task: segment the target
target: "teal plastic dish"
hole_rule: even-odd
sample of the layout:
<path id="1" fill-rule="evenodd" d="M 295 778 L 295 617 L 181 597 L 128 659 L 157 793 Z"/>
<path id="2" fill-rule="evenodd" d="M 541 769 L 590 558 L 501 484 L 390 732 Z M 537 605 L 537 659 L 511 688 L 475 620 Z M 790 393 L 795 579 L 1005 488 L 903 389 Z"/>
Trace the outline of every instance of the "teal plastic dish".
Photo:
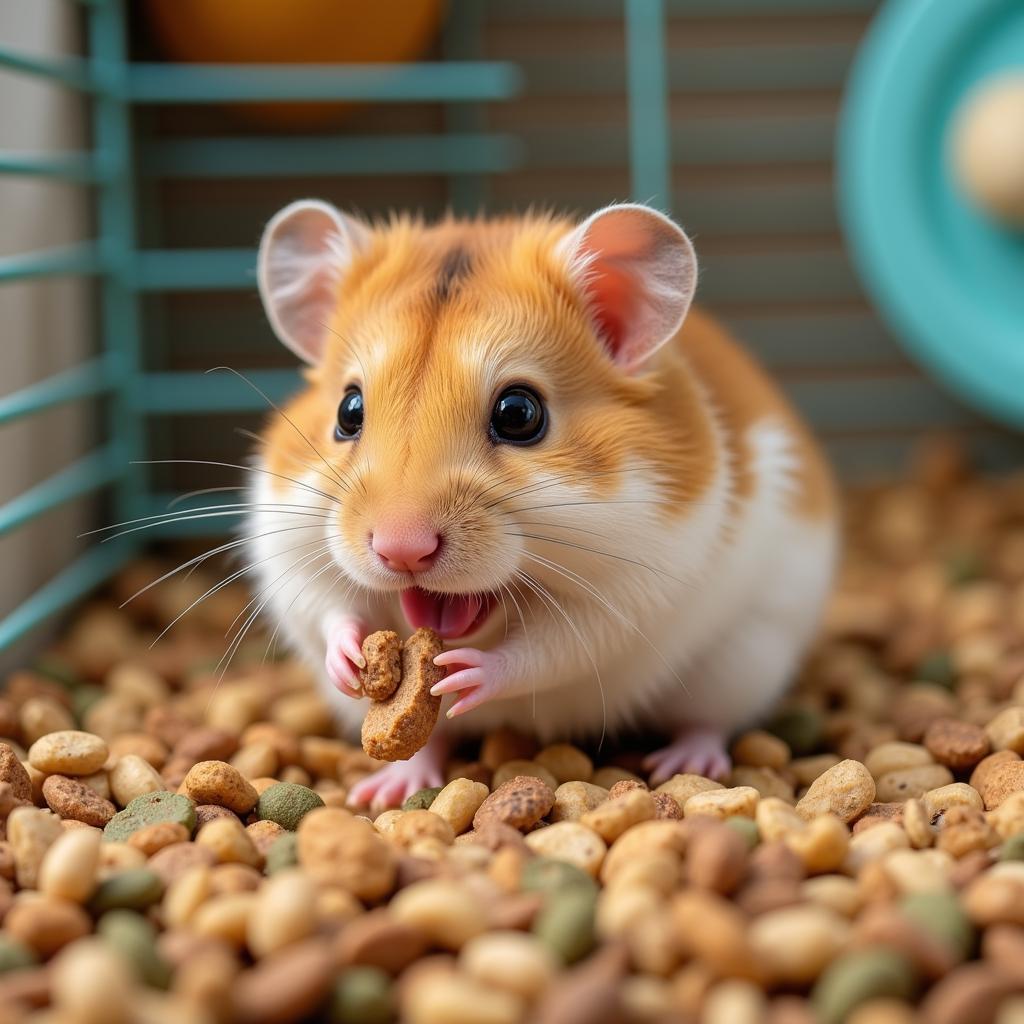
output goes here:
<path id="1" fill-rule="evenodd" d="M 954 112 L 971 87 L 1001 70 L 1024 70 L 1024 2 L 1020 0 L 887 0 L 873 22 L 850 76 L 840 125 L 838 158 L 841 217 L 860 277 L 887 321 L 915 358 L 933 370 L 952 389 L 983 412 L 1024 429 L 1024 232 L 996 224 L 961 194 L 947 160 L 947 135 Z"/>

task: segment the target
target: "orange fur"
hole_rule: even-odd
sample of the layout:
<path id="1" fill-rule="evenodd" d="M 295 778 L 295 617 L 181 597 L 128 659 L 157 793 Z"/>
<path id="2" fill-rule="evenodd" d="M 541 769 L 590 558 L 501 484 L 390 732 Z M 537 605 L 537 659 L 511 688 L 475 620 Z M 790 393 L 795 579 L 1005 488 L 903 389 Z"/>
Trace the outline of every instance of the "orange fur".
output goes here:
<path id="1" fill-rule="evenodd" d="M 652 467 L 664 486 L 667 518 L 679 516 L 705 491 L 719 468 L 713 438 L 716 415 L 735 469 L 734 495 L 743 502 L 757 490 L 744 431 L 769 416 L 790 428 L 802 462 L 794 512 L 815 520 L 831 515 L 834 500 L 827 468 L 805 427 L 753 361 L 707 315 L 693 310 L 678 337 L 655 356 L 646 372 L 624 375 L 595 343 L 587 311 L 552 250 L 572 225 L 554 218 L 535 216 L 491 221 L 446 220 L 432 227 L 402 216 L 377 229 L 370 250 L 356 260 L 341 282 L 325 361 L 307 374 L 311 387 L 291 402 L 286 413 L 320 448 L 348 482 L 342 528 L 349 543 L 357 545 L 375 517 L 399 514 L 443 520 L 472 514 L 471 502 L 455 496 L 496 485 L 493 493 L 511 492 L 545 476 L 569 476 L 597 497 L 614 492 L 626 464 Z M 550 405 L 552 428 L 542 444 L 527 450 L 490 445 L 486 429 L 491 405 L 498 390 L 516 381 L 535 385 Z M 268 468 L 291 477 L 320 462 L 302 438 L 279 417 L 265 434 Z M 338 400 L 352 382 L 364 388 L 367 421 L 363 437 L 356 444 L 338 444 L 331 439 Z M 439 297 L 438 286 L 453 251 L 465 254 L 465 269 Z M 716 412 L 711 414 L 702 395 L 709 396 Z"/>

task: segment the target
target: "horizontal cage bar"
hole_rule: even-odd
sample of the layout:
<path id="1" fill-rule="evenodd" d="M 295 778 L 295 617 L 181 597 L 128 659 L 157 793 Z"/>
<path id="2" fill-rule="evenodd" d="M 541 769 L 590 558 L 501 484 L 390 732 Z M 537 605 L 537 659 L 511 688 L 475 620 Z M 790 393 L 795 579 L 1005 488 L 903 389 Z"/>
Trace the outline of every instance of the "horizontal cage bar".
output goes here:
<path id="1" fill-rule="evenodd" d="M 106 580 L 138 550 L 134 543 L 122 541 L 105 546 L 92 547 L 40 588 L 0 621 L 0 649 L 7 648 L 57 613 L 69 607 Z"/>
<path id="2" fill-rule="evenodd" d="M 0 425 L 31 415 L 51 407 L 75 400 L 95 396 L 111 390 L 117 385 L 116 363 L 112 355 L 107 355 L 55 375 L 0 399 Z"/>
<path id="3" fill-rule="evenodd" d="M 0 46 L 0 69 L 26 74 L 85 92 L 95 92 L 100 91 L 99 83 L 86 61 L 79 58 L 60 58 L 56 59 L 31 56 Z"/>
<path id="4" fill-rule="evenodd" d="M 517 168 L 522 163 L 523 149 L 517 139 L 509 135 L 471 134 L 438 136 L 420 135 L 381 137 L 304 137 L 188 138 L 154 142 L 143 146 L 141 168 L 148 175 L 182 178 L 256 178 L 305 175 L 499 173 Z"/>
<path id="5" fill-rule="evenodd" d="M 0 258 L 0 283 L 45 277 L 101 273 L 105 268 L 98 246 L 92 242 L 76 245 L 57 247 Z"/>
<path id="6" fill-rule="evenodd" d="M 148 373 L 141 376 L 131 393 L 132 399 L 142 411 L 157 414 L 258 411 L 271 409 L 267 401 L 259 392 L 264 392 L 272 402 L 278 402 L 286 398 L 303 384 L 297 370 L 240 370 L 251 384 L 230 372 L 174 371 Z"/>
<path id="7" fill-rule="evenodd" d="M 7 152 L 0 154 L 0 175 L 19 176 L 45 178 L 84 184 L 93 184 L 106 179 L 96 158 L 90 154 L 80 153 L 51 155 L 19 154 Z"/>
<path id="8" fill-rule="evenodd" d="M 507 99 L 521 89 L 521 74 L 515 64 L 496 62 L 464 62 L 460 63 L 344 65 L 242 65 L 133 63 L 127 67 L 126 100 L 145 104 L 186 103 L 328 101 L 389 102 L 469 102 Z"/>
<path id="9" fill-rule="evenodd" d="M 129 467 L 120 446 L 113 442 L 85 456 L 0 507 L 0 536 L 12 531 L 46 512 L 80 496 L 96 491 L 124 474 Z"/>

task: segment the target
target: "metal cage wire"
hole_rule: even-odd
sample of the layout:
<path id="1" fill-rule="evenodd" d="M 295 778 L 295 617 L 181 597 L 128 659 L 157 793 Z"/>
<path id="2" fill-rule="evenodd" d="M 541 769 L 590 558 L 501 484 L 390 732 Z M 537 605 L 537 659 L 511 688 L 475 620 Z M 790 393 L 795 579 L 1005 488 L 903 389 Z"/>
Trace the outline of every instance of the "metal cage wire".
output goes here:
<path id="1" fill-rule="evenodd" d="M 169 177 L 274 176 L 285 174 L 444 174 L 455 209 L 479 207 L 485 195 L 485 175 L 514 167 L 522 154 L 515 136 L 479 130 L 478 104 L 508 100 L 521 89 L 522 75 L 514 62 L 472 60 L 480 28 L 480 4 L 457 4 L 445 29 L 445 62 L 366 66 L 188 65 L 132 62 L 128 49 L 126 0 L 78 0 L 85 20 L 86 56 L 53 60 L 0 48 L 0 67 L 77 91 L 89 101 L 93 143 L 88 151 L 55 155 L 0 153 L 0 174 L 81 184 L 92 189 L 98 237 L 86 243 L 0 258 L 0 284 L 57 276 L 88 276 L 99 297 L 99 353 L 84 363 L 0 398 L 0 426 L 73 402 L 101 402 L 109 440 L 0 507 L 0 535 L 10 533 L 66 502 L 110 488 L 114 518 L 121 523 L 160 511 L 167 499 L 154 491 L 138 462 L 146 457 L 146 424 L 155 415 L 258 410 L 261 397 L 236 377 L 144 369 L 145 336 L 141 303 L 146 292 L 253 289 L 254 253 L 248 249 L 141 249 L 137 217 L 139 181 L 132 112 L 137 105 L 288 101 L 431 102 L 447 105 L 445 134 L 330 138 L 261 136 L 162 140 L 146 150 L 144 170 Z M 615 0 L 625 24 L 630 171 L 633 197 L 671 209 L 664 10 L 662 0 Z M 140 549 L 145 540 L 138 532 L 104 544 L 87 544 L 77 558 L 0 621 L 0 649 L 7 648 L 104 581 Z M 254 370 L 245 375 L 274 398 L 287 394 L 298 382 L 294 371 Z"/>

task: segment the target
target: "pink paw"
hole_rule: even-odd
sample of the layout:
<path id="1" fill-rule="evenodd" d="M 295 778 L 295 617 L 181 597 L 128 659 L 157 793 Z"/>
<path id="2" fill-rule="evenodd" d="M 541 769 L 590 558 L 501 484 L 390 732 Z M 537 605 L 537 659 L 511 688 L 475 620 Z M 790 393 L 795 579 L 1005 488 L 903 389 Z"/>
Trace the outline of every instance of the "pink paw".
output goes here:
<path id="1" fill-rule="evenodd" d="M 693 727 L 679 734 L 670 745 L 654 752 L 644 759 L 643 766 L 650 774 L 651 785 L 658 785 L 679 773 L 692 773 L 718 780 L 724 779 L 731 770 L 731 760 L 725 748 L 725 738 L 721 733 L 709 728 Z"/>
<path id="2" fill-rule="evenodd" d="M 345 617 L 329 627 L 326 633 L 327 648 L 325 662 L 325 667 L 329 680 L 341 692 L 351 697 L 358 698 L 362 696 L 359 670 L 365 667 L 365 660 L 362 655 L 361 646 L 366 634 L 366 629 L 363 623 L 357 619 Z"/>
<path id="3" fill-rule="evenodd" d="M 410 796 L 424 788 L 444 785 L 442 766 L 445 751 L 443 747 L 432 742 L 405 761 L 394 762 L 366 777 L 353 786 L 348 797 L 349 804 L 356 807 L 369 807 L 376 812 L 399 806 Z"/>
<path id="4" fill-rule="evenodd" d="M 460 697 L 447 711 L 447 718 L 456 717 L 502 695 L 503 683 L 500 670 L 501 666 L 499 657 L 494 652 L 486 652 L 471 648 L 463 648 L 443 652 L 434 659 L 434 664 L 449 669 L 448 676 L 431 688 L 431 693 L 436 696 L 459 692 Z"/>

